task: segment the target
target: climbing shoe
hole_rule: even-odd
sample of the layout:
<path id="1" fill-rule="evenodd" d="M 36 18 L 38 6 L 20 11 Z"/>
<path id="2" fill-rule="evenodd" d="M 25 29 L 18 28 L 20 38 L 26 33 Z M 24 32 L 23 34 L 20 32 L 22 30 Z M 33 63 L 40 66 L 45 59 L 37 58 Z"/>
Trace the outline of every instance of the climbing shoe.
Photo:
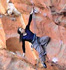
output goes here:
<path id="1" fill-rule="evenodd" d="M 47 68 L 46 64 L 44 63 L 42 63 L 44 68 Z"/>

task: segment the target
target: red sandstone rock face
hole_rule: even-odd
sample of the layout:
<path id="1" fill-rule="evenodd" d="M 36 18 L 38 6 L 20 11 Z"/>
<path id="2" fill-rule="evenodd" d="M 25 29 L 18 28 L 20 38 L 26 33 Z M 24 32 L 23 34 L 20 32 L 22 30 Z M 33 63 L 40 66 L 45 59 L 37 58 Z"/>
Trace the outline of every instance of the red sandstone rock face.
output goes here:
<path id="1" fill-rule="evenodd" d="M 17 31 L 18 27 L 21 27 L 21 22 L 19 17 L 15 17 L 3 16 L 3 18 L 1 18 L 1 19 L 4 29 L 6 36 L 6 40 L 11 37 L 18 37 Z M 11 20 L 14 19 L 16 20 Z M 7 25 L 7 26 L 6 27 L 6 25 Z"/>
<path id="2" fill-rule="evenodd" d="M 37 28 L 36 31 L 37 31 L 37 34 L 38 36 L 44 36 L 44 35 L 50 36 L 51 37 L 51 41 L 47 47 L 47 53 L 50 60 L 52 60 L 55 57 L 58 59 L 58 62 L 62 62 L 62 63 L 65 63 L 65 59 L 66 59 L 66 57 L 63 58 L 60 57 L 66 56 L 64 55 L 65 50 L 64 49 L 66 49 L 64 46 L 66 44 L 66 39 L 65 38 L 66 38 L 66 28 L 65 28 L 65 24 L 66 22 L 65 21 L 63 22 L 62 20 L 60 21 L 60 25 L 59 22 L 54 21 L 57 20 L 58 18 L 57 18 L 57 15 L 56 15 L 55 14 L 53 15 L 53 11 L 59 12 L 57 12 L 61 14 L 62 11 L 64 11 L 64 10 L 62 10 L 64 5 L 65 5 L 65 0 L 64 1 L 62 0 L 60 1 L 60 0 L 56 1 L 56 0 L 53 0 L 52 1 L 50 0 L 48 1 L 48 0 L 47 1 L 42 0 L 41 1 L 39 0 L 38 2 L 37 0 L 32 0 L 34 3 L 37 10 L 39 10 L 39 13 L 36 16 L 35 18 L 36 18 L 36 24 L 37 24 Z M 28 22 L 28 18 L 27 15 L 31 11 L 31 8 L 32 8 L 32 3 L 31 3 L 31 0 L 27 0 L 26 2 L 25 0 L 18 0 L 16 1 L 16 0 L 11 0 L 14 4 L 16 8 L 18 9 L 22 14 L 26 14 L 24 16 L 25 17 L 25 21 L 27 19 L 27 22 L 24 23 L 27 23 Z M 54 8 L 53 9 L 52 8 L 50 9 L 49 6 L 54 6 Z M 33 23 L 31 24 L 31 29 L 33 30 L 33 26 L 32 27 Z M 65 19 L 65 16 L 61 17 L 61 19 L 63 18 L 63 20 Z M 62 15 L 58 15 L 58 17 L 62 16 Z M 60 10 L 62 10 L 61 13 Z M 61 61 L 62 59 L 63 61 Z M 61 47 L 63 47 L 61 48 Z M 63 49 L 63 48 L 65 48 Z M 55 8 L 55 9 L 54 9 Z M 54 9 L 54 10 L 53 10 Z M 53 11 L 52 10 L 53 10 Z M 51 11 L 52 11 L 52 12 Z M 57 24 L 56 24 L 57 23 Z M 63 51 L 62 51 L 63 50 Z"/>
<path id="3" fill-rule="evenodd" d="M 5 14 L 6 13 L 7 5 L 7 1 L 5 0 L 0 0 L 0 13 Z"/>
<path id="4" fill-rule="evenodd" d="M 22 58 L 21 54 L 20 56 L 16 55 L 18 54 L 14 55 L 15 53 L 5 50 L 0 50 L 0 69 L 2 70 L 6 69 L 4 70 L 37 70 L 35 69 L 41 70 L 45 70 L 47 69 L 41 68 L 38 66 L 33 65 L 23 59 Z M 51 66 L 51 65 L 48 61 L 47 63 L 47 67 L 48 65 L 47 70 L 52 69 L 51 70 L 57 69 L 55 70 L 63 70 L 59 68 L 58 69 L 57 65 Z M 5 54 L 4 55 L 4 53 L 5 53 Z"/>
<path id="5" fill-rule="evenodd" d="M 64 63 L 66 66 L 66 46 L 65 48 L 66 44 L 66 38 L 65 40 L 66 36 L 66 20 L 65 22 L 66 18 L 65 15 L 62 13 L 66 11 L 65 9 L 65 5 L 66 1 L 64 0 L 57 0 L 59 1 L 55 0 L 38 0 L 40 1 L 36 0 L 26 0 L 28 1 L 24 0 L 11 0 L 14 4 L 15 6 L 18 10 L 23 16 L 22 16 L 26 25 L 27 25 L 30 11 L 31 11 L 32 7 L 32 3 L 33 1 L 35 5 L 35 9 L 38 11 L 38 15 L 37 13 L 35 17 L 36 19 L 35 18 L 36 22 L 36 28 L 35 30 L 37 35 L 41 37 L 41 36 L 45 36 L 46 35 L 51 37 L 51 41 L 48 45 L 46 49 L 47 51 L 47 55 L 49 59 L 50 60 L 52 61 L 55 57 L 58 61 L 58 63 L 63 65 Z M 6 17 L 3 17 L 1 20 L 3 24 L 5 33 L 6 35 L 6 39 L 10 38 L 11 37 L 18 37 L 17 33 L 17 29 L 20 25 L 21 27 L 21 24 L 20 17 L 16 17 L 16 21 L 12 21 L 12 20 Z M 34 32 L 33 22 L 32 20 L 31 26 L 31 30 Z M 31 53 L 30 55 L 26 54 L 30 59 L 32 57 Z M 27 53 L 29 50 L 29 54 L 31 52 L 30 49 L 27 49 Z M 4 3 L 3 5 L 3 1 L 1 4 L 2 4 L 2 8 L 3 7 Z M 2 9 L 0 10 L 4 11 Z M 51 8 L 48 7 L 50 6 Z M 1 13 L 3 13 L 2 11 Z M 5 7 L 4 8 L 5 10 Z M 20 50 L 21 52 L 21 49 Z"/>
<path id="6" fill-rule="evenodd" d="M 20 43 L 18 37 L 19 39 L 19 36 L 17 32 L 18 27 L 21 27 L 22 26 L 21 22 L 20 17 L 14 17 L 15 19 L 15 21 L 12 20 L 13 17 L 8 17 L 10 16 L 6 17 L 8 16 L 3 16 L 1 19 L 5 33 L 6 39 L 6 45 L 8 50 L 15 52 L 19 51 L 19 53 L 20 51 L 22 55 L 22 43 Z M 29 60 L 29 62 L 33 63 L 31 64 L 36 64 L 36 61 L 33 55 L 33 53 L 32 53 L 28 43 L 26 43 L 26 52 L 27 60 Z M 28 48 L 28 49 L 27 50 L 27 48 Z"/>
<path id="7" fill-rule="evenodd" d="M 17 58 L 20 56 L 13 56 L 15 55 L 10 52 L 5 50 L 0 50 L 0 69 L 2 70 L 6 69 L 4 70 L 35 70 L 31 65 L 20 58 Z M 4 53 L 5 53 L 5 54 L 4 55 Z"/>
<path id="8" fill-rule="evenodd" d="M 1 19 L 0 20 L 0 48 L 6 48 L 6 40 L 4 31 Z"/>

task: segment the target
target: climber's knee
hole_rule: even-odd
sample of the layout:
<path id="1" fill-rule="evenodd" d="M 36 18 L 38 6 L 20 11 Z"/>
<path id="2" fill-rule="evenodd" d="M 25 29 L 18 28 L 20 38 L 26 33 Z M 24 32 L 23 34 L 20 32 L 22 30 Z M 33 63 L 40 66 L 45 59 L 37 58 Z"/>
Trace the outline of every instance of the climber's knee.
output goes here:
<path id="1" fill-rule="evenodd" d="M 50 37 L 46 36 L 42 37 L 40 39 L 41 46 L 47 46 L 51 39 Z"/>

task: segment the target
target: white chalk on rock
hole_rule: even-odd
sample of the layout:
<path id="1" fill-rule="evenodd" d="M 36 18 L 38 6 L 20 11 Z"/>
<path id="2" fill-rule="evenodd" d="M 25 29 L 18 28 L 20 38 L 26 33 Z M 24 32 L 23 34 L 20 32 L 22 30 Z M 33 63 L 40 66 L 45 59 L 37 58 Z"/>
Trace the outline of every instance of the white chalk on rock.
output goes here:
<path id="1" fill-rule="evenodd" d="M 7 2 L 8 4 L 10 0 L 7 0 Z"/>
<path id="2" fill-rule="evenodd" d="M 58 60 L 55 56 L 52 60 L 55 64 Z"/>
<path id="3" fill-rule="evenodd" d="M 0 19 L 1 18 L 4 16 L 0 15 Z"/>
<path id="4" fill-rule="evenodd" d="M 60 40 L 60 43 L 63 44 L 63 42 L 64 41 Z"/>
<path id="5" fill-rule="evenodd" d="M 30 0 L 32 4 L 34 4 L 33 0 Z"/>
<path id="6" fill-rule="evenodd" d="M 12 21 L 16 21 L 16 18 L 12 17 L 11 19 Z"/>
<path id="7" fill-rule="evenodd" d="M 37 13 L 38 13 L 38 10 L 35 9 L 34 12 Z"/>
<path id="8" fill-rule="evenodd" d="M 40 8 L 35 7 L 34 9 L 34 13 L 36 13 L 36 14 L 40 12 L 39 9 Z"/>
<path id="9" fill-rule="evenodd" d="M 46 17 L 48 15 L 46 13 L 42 13 L 44 14 L 42 15 Z"/>
<path id="10" fill-rule="evenodd" d="M 11 54 L 15 55 L 15 53 L 10 51 Z"/>
<path id="11" fill-rule="evenodd" d="M 15 8 L 15 7 L 13 3 L 8 3 L 7 12 L 10 16 L 13 12 L 16 16 L 20 15 L 22 14 Z"/>

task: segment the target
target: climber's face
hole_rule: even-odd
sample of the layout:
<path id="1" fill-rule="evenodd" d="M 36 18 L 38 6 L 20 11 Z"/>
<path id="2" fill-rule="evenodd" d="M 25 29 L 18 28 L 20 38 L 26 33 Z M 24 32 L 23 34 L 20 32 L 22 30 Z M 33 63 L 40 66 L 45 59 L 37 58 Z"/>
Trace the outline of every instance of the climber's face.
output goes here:
<path id="1" fill-rule="evenodd" d="M 25 29 L 21 28 L 19 28 L 19 30 L 21 33 L 25 33 Z"/>

